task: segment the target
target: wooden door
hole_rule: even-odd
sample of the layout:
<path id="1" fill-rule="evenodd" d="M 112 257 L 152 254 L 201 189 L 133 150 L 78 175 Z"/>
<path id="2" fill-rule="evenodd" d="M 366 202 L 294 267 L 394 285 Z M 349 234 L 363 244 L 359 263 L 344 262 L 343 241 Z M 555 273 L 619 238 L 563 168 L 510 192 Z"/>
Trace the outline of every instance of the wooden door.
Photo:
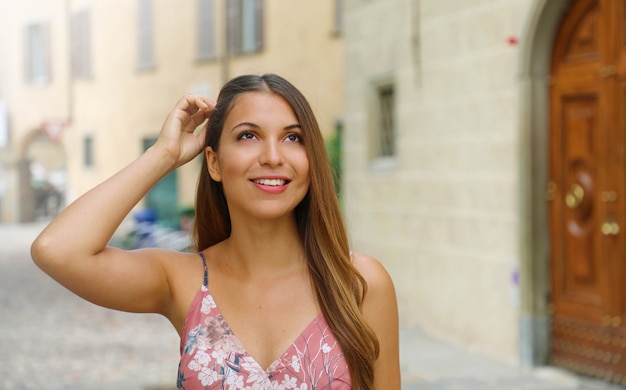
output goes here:
<path id="1" fill-rule="evenodd" d="M 626 98 L 626 0 L 579 0 L 573 2 L 562 22 L 556 38 L 552 57 L 550 87 L 551 101 L 550 145 L 550 171 L 551 297 L 553 311 L 551 330 L 551 363 L 579 373 L 626 385 L 626 295 L 625 222 L 626 176 L 624 153 Z"/>

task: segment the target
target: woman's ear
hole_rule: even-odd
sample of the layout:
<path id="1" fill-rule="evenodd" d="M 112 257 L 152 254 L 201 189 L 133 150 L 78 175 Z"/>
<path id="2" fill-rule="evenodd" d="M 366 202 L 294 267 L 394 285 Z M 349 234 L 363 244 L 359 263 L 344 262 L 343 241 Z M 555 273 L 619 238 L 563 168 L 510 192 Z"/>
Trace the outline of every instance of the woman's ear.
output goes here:
<path id="1" fill-rule="evenodd" d="M 214 151 L 211 146 L 207 146 L 205 152 L 207 163 L 209 174 L 212 179 L 217 182 L 221 182 L 222 180 L 221 172 L 218 159 L 217 152 Z"/>

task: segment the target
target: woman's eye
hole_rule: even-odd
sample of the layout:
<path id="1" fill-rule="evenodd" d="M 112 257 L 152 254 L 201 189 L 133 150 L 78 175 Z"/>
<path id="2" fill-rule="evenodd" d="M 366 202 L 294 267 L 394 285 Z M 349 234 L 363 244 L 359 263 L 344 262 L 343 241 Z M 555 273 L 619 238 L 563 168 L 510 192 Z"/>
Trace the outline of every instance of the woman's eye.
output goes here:
<path id="1" fill-rule="evenodd" d="M 301 135 L 296 133 L 291 133 L 293 134 L 289 134 L 286 138 L 287 141 L 292 142 L 302 142 L 302 137 Z"/>
<path id="2" fill-rule="evenodd" d="M 240 134 L 239 135 L 237 138 L 239 140 L 251 140 L 255 138 L 254 134 L 250 132 L 244 132 Z"/>

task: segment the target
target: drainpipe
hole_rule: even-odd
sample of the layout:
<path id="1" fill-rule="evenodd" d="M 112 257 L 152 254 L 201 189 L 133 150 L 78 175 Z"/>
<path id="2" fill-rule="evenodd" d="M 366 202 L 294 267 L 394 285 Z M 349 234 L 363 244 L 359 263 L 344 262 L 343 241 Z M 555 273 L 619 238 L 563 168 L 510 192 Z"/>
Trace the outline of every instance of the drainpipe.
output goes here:
<path id="1" fill-rule="evenodd" d="M 230 63 L 229 40 L 230 36 L 229 31 L 229 24 L 230 16 L 229 14 L 231 9 L 228 4 L 230 0 L 224 0 L 223 5 L 224 9 L 223 10 L 224 20 L 223 27 L 224 25 L 223 36 L 223 49 L 221 73 L 222 83 L 223 86 L 229 79 L 230 77 Z"/>
<path id="2" fill-rule="evenodd" d="M 73 121 L 74 105 L 73 75 L 72 72 L 73 63 L 72 58 L 72 35 L 71 37 L 72 30 L 71 25 L 72 21 L 71 16 L 71 0 L 65 0 L 65 5 L 67 37 L 67 58 L 68 62 L 66 88 L 67 88 L 66 127 L 70 127 Z"/>

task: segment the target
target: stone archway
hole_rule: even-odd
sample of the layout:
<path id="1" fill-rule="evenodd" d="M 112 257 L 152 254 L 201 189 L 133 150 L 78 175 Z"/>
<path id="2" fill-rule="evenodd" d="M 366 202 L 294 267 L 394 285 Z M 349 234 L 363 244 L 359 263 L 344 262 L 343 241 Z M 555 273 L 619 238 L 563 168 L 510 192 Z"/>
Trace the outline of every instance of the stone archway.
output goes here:
<path id="1" fill-rule="evenodd" d="M 53 142 L 41 127 L 33 130 L 26 135 L 20 144 L 17 154 L 13 156 L 13 163 L 8 165 L 15 182 L 14 207 L 18 210 L 17 221 L 22 222 L 30 222 L 51 217 L 57 214 L 64 203 L 65 198 L 66 168 L 66 161 L 64 147 L 58 142 Z"/>
<path id="2" fill-rule="evenodd" d="M 571 0 L 535 0 L 531 7 L 525 28 L 521 37 L 519 71 L 520 82 L 519 131 L 520 148 L 519 153 L 519 178 L 520 190 L 519 194 L 520 242 L 520 278 L 521 301 L 519 324 L 519 339 L 520 363 L 527 367 L 547 364 L 550 355 L 550 298 L 548 207 L 547 201 L 548 181 L 549 91 L 550 62 L 554 40 L 563 15 L 570 5 Z"/>

